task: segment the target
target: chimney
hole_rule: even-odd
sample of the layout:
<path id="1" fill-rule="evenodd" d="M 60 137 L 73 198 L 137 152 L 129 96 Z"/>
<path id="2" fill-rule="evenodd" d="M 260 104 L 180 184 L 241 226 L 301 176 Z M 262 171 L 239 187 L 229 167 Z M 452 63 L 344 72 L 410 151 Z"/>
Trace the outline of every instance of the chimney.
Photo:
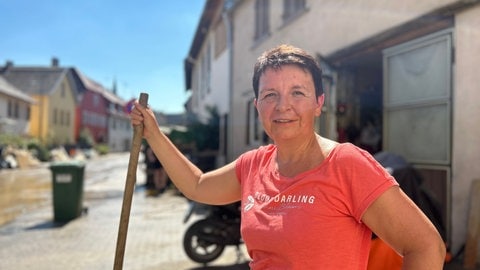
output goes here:
<path id="1" fill-rule="evenodd" d="M 7 71 L 8 69 L 12 68 L 14 64 L 13 65 L 13 61 L 9 60 L 7 60 L 4 67 L 0 68 L 0 72 L 2 72 L 2 73 Z"/>
<path id="2" fill-rule="evenodd" d="M 55 57 L 52 57 L 51 62 L 51 66 L 54 67 L 59 67 L 59 59 Z"/>

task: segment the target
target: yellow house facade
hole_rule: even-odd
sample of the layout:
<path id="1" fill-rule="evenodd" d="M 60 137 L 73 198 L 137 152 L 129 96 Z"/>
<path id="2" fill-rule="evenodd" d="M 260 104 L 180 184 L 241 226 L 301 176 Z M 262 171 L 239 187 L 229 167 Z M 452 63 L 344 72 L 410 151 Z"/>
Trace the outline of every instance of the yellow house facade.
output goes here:
<path id="1" fill-rule="evenodd" d="M 35 101 L 31 108 L 29 135 L 40 140 L 42 142 L 51 145 L 67 144 L 75 142 L 74 134 L 75 112 L 76 103 L 75 94 L 70 82 L 69 69 L 54 66 L 50 67 L 15 67 L 11 66 L 6 69 L 3 75 L 11 83 L 31 96 Z"/>

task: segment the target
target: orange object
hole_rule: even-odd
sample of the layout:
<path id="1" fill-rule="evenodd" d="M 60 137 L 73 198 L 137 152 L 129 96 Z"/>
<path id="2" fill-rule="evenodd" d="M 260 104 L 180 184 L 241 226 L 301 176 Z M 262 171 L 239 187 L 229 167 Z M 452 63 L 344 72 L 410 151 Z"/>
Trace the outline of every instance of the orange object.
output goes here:
<path id="1" fill-rule="evenodd" d="M 376 239 L 372 239 L 370 252 L 367 270 L 382 270 L 386 269 L 393 270 L 401 270 L 403 262 L 403 258 L 397 253 L 388 245 L 384 241 L 379 238 L 374 238 Z"/>

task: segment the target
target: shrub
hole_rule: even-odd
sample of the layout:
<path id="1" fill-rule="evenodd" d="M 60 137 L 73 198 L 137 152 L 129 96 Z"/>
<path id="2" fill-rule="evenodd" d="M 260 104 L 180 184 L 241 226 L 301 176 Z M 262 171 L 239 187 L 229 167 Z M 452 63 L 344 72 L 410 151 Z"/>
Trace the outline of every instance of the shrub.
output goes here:
<path id="1" fill-rule="evenodd" d="M 96 146 L 94 147 L 96 151 L 97 151 L 99 155 L 105 155 L 109 153 L 109 146 L 106 144 L 96 144 L 98 145 L 94 145 Z"/>
<path id="2" fill-rule="evenodd" d="M 42 144 L 37 143 L 37 142 L 32 141 L 28 143 L 27 148 L 27 149 L 31 151 L 34 156 L 39 160 L 43 162 L 49 161 L 51 158 L 51 154 L 47 147 Z"/>

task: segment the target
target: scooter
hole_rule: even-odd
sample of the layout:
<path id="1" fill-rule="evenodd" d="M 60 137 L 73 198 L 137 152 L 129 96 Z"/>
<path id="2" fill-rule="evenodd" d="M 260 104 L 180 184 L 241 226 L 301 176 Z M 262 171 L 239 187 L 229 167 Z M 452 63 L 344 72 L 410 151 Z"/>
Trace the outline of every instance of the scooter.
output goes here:
<path id="1" fill-rule="evenodd" d="M 222 254 L 226 246 L 231 245 L 236 246 L 237 250 L 237 258 L 239 262 L 243 256 L 239 247 L 243 242 L 240 233 L 240 202 L 221 206 L 205 205 L 201 205 L 194 202 L 190 202 L 190 206 L 183 221 L 186 224 L 194 212 L 195 214 L 203 209 L 207 211 L 204 217 L 196 221 L 189 226 L 184 234 L 183 245 L 186 255 L 192 260 L 198 263 L 206 264 L 215 260 Z"/>

